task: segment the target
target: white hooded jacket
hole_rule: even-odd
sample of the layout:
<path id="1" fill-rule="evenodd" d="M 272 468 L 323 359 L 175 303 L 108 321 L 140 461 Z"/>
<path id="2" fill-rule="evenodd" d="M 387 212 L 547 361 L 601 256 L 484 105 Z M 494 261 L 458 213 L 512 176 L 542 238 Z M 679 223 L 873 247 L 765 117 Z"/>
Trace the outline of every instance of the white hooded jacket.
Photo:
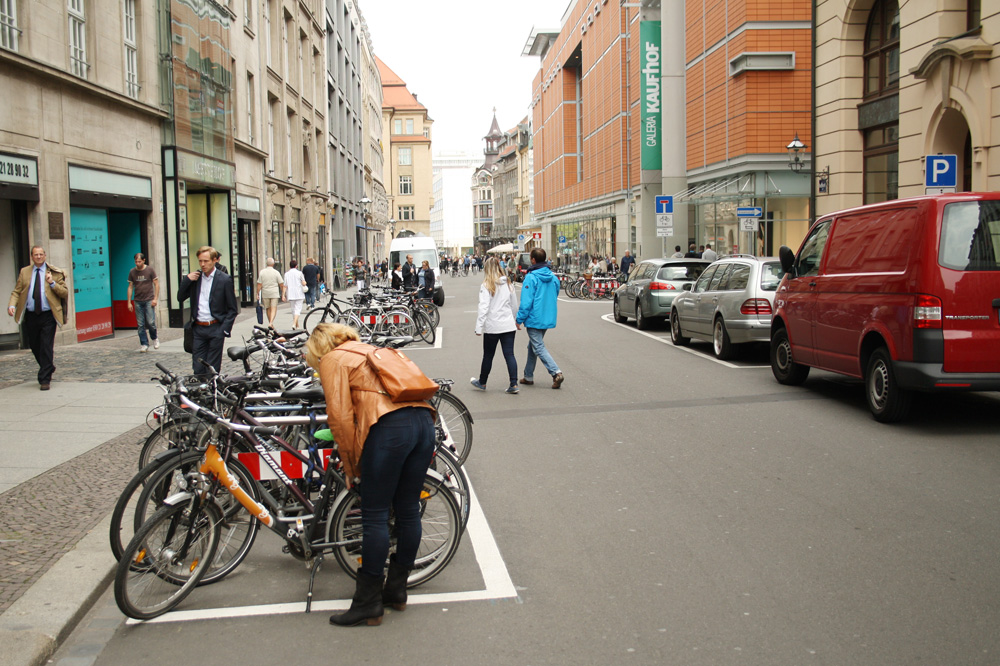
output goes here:
<path id="1" fill-rule="evenodd" d="M 475 331 L 477 335 L 482 333 L 493 334 L 505 333 L 516 330 L 515 314 L 519 308 L 517 293 L 509 284 L 506 277 L 501 277 L 497 282 L 495 294 L 491 295 L 484 282 L 480 289 L 478 311 Z"/>

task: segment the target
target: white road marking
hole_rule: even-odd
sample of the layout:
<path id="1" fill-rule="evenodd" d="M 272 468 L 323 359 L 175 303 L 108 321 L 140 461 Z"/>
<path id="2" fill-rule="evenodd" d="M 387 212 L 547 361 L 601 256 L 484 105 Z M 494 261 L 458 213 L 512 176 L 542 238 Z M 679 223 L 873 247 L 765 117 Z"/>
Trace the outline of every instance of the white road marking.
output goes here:
<path id="1" fill-rule="evenodd" d="M 517 592 L 470 481 L 470 514 L 465 535 L 471 542 L 485 585 L 485 589 L 443 593 L 419 594 L 408 593 L 407 604 L 432 604 L 516 598 Z M 182 611 L 174 611 L 149 621 L 127 620 L 128 625 L 167 623 L 300 613 L 305 613 L 305 601 L 297 602 Z M 351 603 L 350 599 L 313 600 L 312 611 L 323 612 L 349 609 Z M 439 575 L 447 575 L 446 571 Z"/>
<path id="2" fill-rule="evenodd" d="M 431 349 L 442 349 L 443 328 L 439 326 L 436 330 L 436 336 L 434 345 L 430 347 L 421 347 L 403 348 L 408 353 L 414 351 L 426 350 Z"/>
<path id="3" fill-rule="evenodd" d="M 728 368 L 735 369 L 757 369 L 770 368 L 770 365 L 749 365 L 743 366 L 734 364 L 702 353 L 687 347 L 674 345 L 670 339 L 661 337 L 614 321 L 612 313 L 601 317 L 605 321 L 660 342 L 680 351 L 686 352 L 702 359 L 714 362 Z"/>

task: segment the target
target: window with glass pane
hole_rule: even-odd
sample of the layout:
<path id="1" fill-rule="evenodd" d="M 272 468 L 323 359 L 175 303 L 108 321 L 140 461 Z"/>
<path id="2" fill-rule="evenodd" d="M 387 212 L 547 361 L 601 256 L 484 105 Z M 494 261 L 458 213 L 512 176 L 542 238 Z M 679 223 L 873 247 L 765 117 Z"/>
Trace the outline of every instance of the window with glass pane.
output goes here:
<path id="1" fill-rule="evenodd" d="M 85 4 L 84 0 L 69 0 L 68 7 L 69 33 L 69 42 L 71 73 L 82 78 L 87 78 L 88 72 L 86 45 L 86 31 Z"/>
<path id="2" fill-rule="evenodd" d="M 255 109 L 254 76 L 249 72 L 247 72 L 247 92 L 246 96 L 247 102 L 247 120 L 248 124 L 247 131 L 247 140 L 252 146 L 254 142 L 255 116 Z"/>
<path id="3" fill-rule="evenodd" d="M 898 198 L 898 125 L 865 131 L 865 151 L 864 155 L 865 183 L 864 204 L 875 203 Z"/>
<path id="4" fill-rule="evenodd" d="M 398 135 L 402 133 L 402 119 L 394 119 L 393 129 L 393 133 Z"/>
<path id="5" fill-rule="evenodd" d="M 16 52 L 18 51 L 18 43 L 19 31 L 17 27 L 17 0 L 0 0 L 0 48 Z"/>
<path id="6" fill-rule="evenodd" d="M 402 166 L 412 165 L 412 149 L 408 147 L 404 148 L 399 148 L 398 153 L 398 164 Z"/>
<path id="7" fill-rule="evenodd" d="M 972 30 L 981 26 L 981 0 L 967 0 L 967 8 L 966 12 L 967 16 L 967 30 Z"/>
<path id="8" fill-rule="evenodd" d="M 399 195 L 410 195 L 413 193 L 412 188 L 412 176 L 399 176 Z"/>
<path id="9" fill-rule="evenodd" d="M 413 119 L 409 118 L 406 121 L 406 134 L 412 136 L 414 127 Z"/>
<path id="10" fill-rule="evenodd" d="M 137 57 L 137 43 L 135 5 L 135 0 L 124 0 L 124 18 L 123 22 L 124 32 L 123 38 L 125 53 L 125 85 L 126 93 L 129 97 L 138 98 L 139 92 Z"/>
<path id="11" fill-rule="evenodd" d="M 401 221 L 411 221 L 415 219 L 415 206 L 399 206 L 397 218 Z"/>
<path id="12" fill-rule="evenodd" d="M 899 10 L 897 0 L 878 0 L 871 9 L 866 30 L 864 59 L 865 81 L 865 97 L 879 96 L 886 90 L 898 88 L 899 70 Z"/>

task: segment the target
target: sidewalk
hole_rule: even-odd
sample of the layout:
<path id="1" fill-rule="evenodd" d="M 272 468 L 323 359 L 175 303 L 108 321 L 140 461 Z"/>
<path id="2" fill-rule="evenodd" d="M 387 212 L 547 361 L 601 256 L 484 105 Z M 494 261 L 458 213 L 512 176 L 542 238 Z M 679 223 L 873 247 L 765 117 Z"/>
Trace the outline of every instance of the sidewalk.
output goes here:
<path id="1" fill-rule="evenodd" d="M 151 377 L 159 376 L 156 361 L 177 373 L 191 372 L 191 357 L 184 353 L 181 329 L 160 329 L 161 349 L 138 353 L 138 337 L 134 331 L 117 331 L 115 338 L 55 348 L 56 369 L 50 392 L 40 392 L 35 378 L 38 368 L 29 350 L 0 355 L 0 609 L 0 652 L 6 665 L 35 665 L 44 663 L 111 581 L 116 563 L 108 545 L 108 517 L 121 490 L 136 471 L 139 446 L 151 432 L 145 421 L 150 410 L 161 402 L 163 394 Z M 242 310 L 227 345 L 241 345 L 257 321 L 253 307 Z M 287 304 L 280 305 L 275 327 L 291 329 L 292 318 Z M 224 356 L 223 373 L 240 373 L 243 367 Z"/>

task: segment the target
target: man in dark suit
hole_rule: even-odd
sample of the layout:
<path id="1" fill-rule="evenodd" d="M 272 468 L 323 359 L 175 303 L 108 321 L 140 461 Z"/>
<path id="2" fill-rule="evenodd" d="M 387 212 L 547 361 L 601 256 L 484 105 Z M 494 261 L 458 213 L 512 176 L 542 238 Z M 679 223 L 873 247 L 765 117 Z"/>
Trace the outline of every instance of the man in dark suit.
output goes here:
<path id="1" fill-rule="evenodd" d="M 209 369 L 199 361 L 203 358 L 217 373 L 221 370 L 223 347 L 226 338 L 230 336 L 238 311 L 233 280 L 229 275 L 217 269 L 219 254 L 212 246 L 202 246 L 197 253 L 200 270 L 182 276 L 178 293 L 178 301 L 191 298 L 191 317 L 184 328 L 193 328 L 193 346 L 192 350 L 193 370 L 194 374 L 207 374 Z"/>
<path id="2" fill-rule="evenodd" d="M 412 255 L 408 254 L 406 257 L 406 261 L 403 265 L 402 270 L 403 289 L 408 290 L 417 289 L 417 270 L 414 264 Z"/>
<path id="3" fill-rule="evenodd" d="M 45 249 L 40 246 L 32 246 L 31 251 L 32 265 L 22 268 L 9 301 L 8 314 L 21 322 L 32 353 L 39 365 L 38 380 L 41 390 L 49 390 L 54 369 L 54 340 L 57 326 L 65 325 L 65 300 L 68 295 L 64 271 L 47 263 Z"/>

